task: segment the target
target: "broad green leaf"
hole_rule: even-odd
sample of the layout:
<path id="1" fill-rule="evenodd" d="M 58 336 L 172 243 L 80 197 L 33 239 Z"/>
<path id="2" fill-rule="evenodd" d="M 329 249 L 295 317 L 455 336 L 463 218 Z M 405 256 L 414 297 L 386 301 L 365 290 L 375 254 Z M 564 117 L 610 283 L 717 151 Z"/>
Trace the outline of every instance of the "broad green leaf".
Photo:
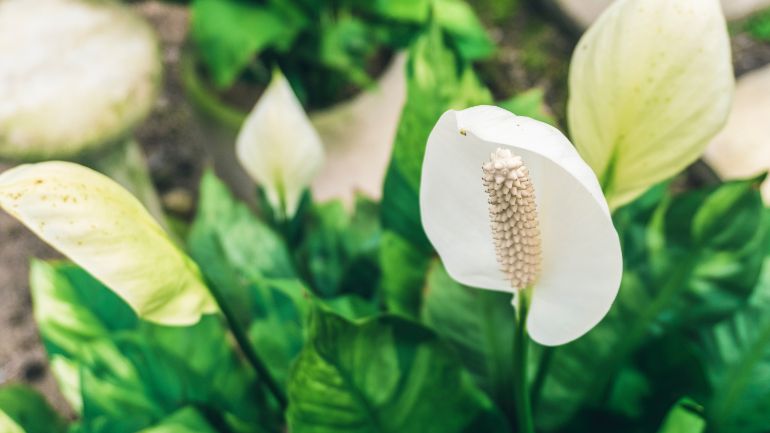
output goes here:
<path id="1" fill-rule="evenodd" d="M 431 0 L 375 0 L 375 10 L 381 14 L 392 19 L 407 21 L 417 22 L 421 23 L 426 21 L 430 15 Z"/>
<path id="2" fill-rule="evenodd" d="M 212 172 L 206 172 L 201 182 L 200 193 L 200 203 L 197 215 L 191 229 L 188 243 L 192 257 L 199 263 L 204 264 L 201 269 L 208 281 L 216 287 L 229 303 L 242 323 L 248 323 L 253 311 L 255 302 L 252 286 L 254 281 L 264 279 L 289 279 L 295 276 L 291 257 L 282 239 L 269 227 L 253 215 L 246 205 L 236 201 L 225 185 Z"/>
<path id="3" fill-rule="evenodd" d="M 495 48 L 486 31 L 473 10 L 465 0 L 375 0 L 373 8 L 375 12 L 389 19 L 424 26 L 430 26 L 432 19 L 451 37 L 463 59 L 468 60 L 474 60 L 487 57 L 493 53 Z"/>
<path id="4" fill-rule="evenodd" d="M 379 255 L 379 259 L 382 275 L 381 286 L 386 306 L 390 312 L 414 318 L 418 317 L 422 301 L 428 268 L 431 256 L 418 249 L 411 243 L 393 231 L 385 231 L 382 236 Z"/>
<path id="5" fill-rule="evenodd" d="M 652 199 L 644 197 L 637 203 L 616 213 L 615 221 L 622 239 L 626 272 L 615 304 L 606 318 L 584 337 L 555 351 L 537 410 L 539 414 L 536 419 L 546 431 L 564 424 L 582 405 L 597 406 L 603 403 L 610 384 L 638 350 L 652 339 L 665 333 L 702 327 L 727 317 L 745 304 L 757 283 L 768 241 L 768 224 L 762 220 L 764 210 L 755 180 L 727 183 L 715 189 L 693 191 L 677 195 L 667 194 L 658 206 L 661 189 L 650 192 Z M 712 222 L 718 222 L 730 235 L 703 236 Z M 743 197 L 732 201 L 733 206 L 725 209 L 718 197 Z"/>
<path id="6" fill-rule="evenodd" d="M 77 266 L 64 263 L 53 264 L 33 259 L 30 269 L 30 286 L 32 293 L 35 318 L 44 344 L 51 360 L 51 368 L 62 392 L 74 410 L 79 412 L 82 408 L 80 388 L 80 363 L 91 363 L 95 358 L 108 359 L 115 365 L 125 364 L 109 337 L 115 332 L 135 329 L 138 324 L 138 318 L 131 308 L 116 295 Z"/>
<path id="7" fill-rule="evenodd" d="M 267 5 L 237 0 L 195 0 L 192 5 L 192 36 L 204 62 L 211 72 L 215 85 L 224 88 L 231 86 L 242 71 L 260 51 L 273 46 L 279 49 L 288 49 L 304 24 L 296 15 L 284 13 L 284 10 Z"/>
<path id="8" fill-rule="evenodd" d="M 746 22 L 745 27 L 749 34 L 755 38 L 764 41 L 770 41 L 770 9 L 766 9 L 753 16 Z"/>
<path id="9" fill-rule="evenodd" d="M 751 304 L 729 319 L 701 333 L 698 346 L 702 361 L 706 366 L 712 390 L 712 398 L 706 406 L 706 414 L 710 427 L 716 432 L 733 432 L 758 433 L 770 430 L 770 420 L 766 415 L 770 410 L 770 304 L 766 295 L 770 290 L 770 258 L 765 258 L 763 275 Z"/>
<path id="10" fill-rule="evenodd" d="M 380 314 L 378 299 L 365 299 L 355 294 L 351 294 L 335 297 L 336 298 L 322 300 L 323 305 L 344 318 L 351 321 L 370 317 Z"/>
<path id="11" fill-rule="evenodd" d="M 19 166 L 0 174 L 0 206 L 45 241 L 88 271 L 121 297 L 144 319 L 170 325 L 182 325 L 194 323 L 204 314 L 217 311 L 216 303 L 201 279 L 199 268 L 170 239 L 160 226 L 134 197 L 112 180 L 101 174 L 77 164 L 65 162 L 46 162 Z"/>
<path id="12" fill-rule="evenodd" d="M 431 249 L 423 231 L 420 220 L 418 195 L 422 165 L 427 139 L 433 126 L 441 115 L 449 109 L 459 109 L 490 102 L 492 98 L 488 91 L 479 82 L 469 64 L 463 63 L 447 44 L 438 26 L 434 22 L 410 47 L 407 68 L 407 100 L 402 113 L 395 140 L 391 162 L 386 175 L 382 203 L 382 219 L 384 228 L 392 230 L 425 251 Z"/>
<path id="13" fill-rule="evenodd" d="M 55 264 L 33 259 L 30 268 L 30 286 L 34 302 L 34 314 L 43 339 L 50 353 L 64 353 L 70 356 L 75 356 L 85 350 L 82 343 L 108 336 L 114 331 L 135 329 L 138 322 L 136 315 L 123 301 L 79 267 L 65 263 Z"/>
<path id="14" fill-rule="evenodd" d="M 706 423 L 703 417 L 703 408 L 692 401 L 688 399 L 682 399 L 674 406 L 666 417 L 658 433 L 701 433 L 705 431 L 706 427 Z"/>
<path id="15" fill-rule="evenodd" d="M 422 320 L 453 345 L 459 354 L 463 363 L 474 376 L 477 382 L 500 406 L 504 410 L 513 410 L 514 404 L 512 397 L 514 365 L 513 354 L 513 344 L 516 320 L 510 294 L 466 287 L 451 279 L 439 261 L 433 261 L 428 276 L 422 313 Z"/>
<path id="16" fill-rule="evenodd" d="M 92 432 L 130 433 L 156 424 L 170 414 L 188 405 L 205 407 L 227 420 L 232 419 L 231 427 L 248 423 L 267 428 L 277 422 L 271 413 L 251 370 L 235 354 L 219 317 L 208 316 L 192 327 L 165 327 L 144 323 L 137 332 L 118 335 L 112 339 L 125 363 L 117 365 L 106 359 L 96 359 L 89 365 L 82 367 L 81 389 L 83 401 L 82 423 Z"/>
<path id="17" fill-rule="evenodd" d="M 495 46 L 487 34 L 486 30 L 472 9 L 465 0 L 433 0 L 434 6 L 433 10 L 437 23 L 453 38 L 462 57 L 467 60 L 475 60 L 488 57 L 494 52 Z"/>
<path id="18" fill-rule="evenodd" d="M 709 422 L 715 432 L 732 432 L 759 433 L 768 431 L 770 424 L 767 414 L 770 409 L 770 309 L 751 308 L 741 312 L 726 322 L 705 333 L 702 341 L 703 355 L 713 388 L 713 398 L 706 406 Z"/>
<path id="19" fill-rule="evenodd" d="M 198 410 L 191 407 L 186 407 L 176 412 L 154 426 L 140 431 L 139 433 L 215 433 L 217 432 L 209 423 L 204 416 Z"/>
<path id="20" fill-rule="evenodd" d="M 84 432 L 133 432 L 151 426 L 183 406 L 194 403 L 205 406 L 215 413 L 228 419 L 228 424 L 235 425 L 248 421 L 271 423 L 268 407 L 258 388 L 258 383 L 252 372 L 237 355 L 221 318 L 212 315 L 206 316 L 194 326 L 170 327 L 157 325 L 137 319 L 129 307 L 107 288 L 80 268 L 67 264 L 50 264 L 35 261 L 32 267 L 32 287 L 35 309 L 44 343 L 52 360 L 51 365 L 65 396 L 81 414 Z M 255 416 L 254 408 L 259 408 L 260 416 Z"/>
<path id="21" fill-rule="evenodd" d="M 273 378 L 280 384 L 285 384 L 290 365 L 302 348 L 305 338 L 306 319 L 310 296 L 305 287 L 297 280 L 267 280 L 253 284 L 254 296 L 254 304 L 248 330 L 249 337 L 256 350 L 267 366 Z"/>
<path id="22" fill-rule="evenodd" d="M 293 367 L 289 383 L 289 407 L 287 415 L 289 430 L 296 433 L 395 432 L 445 433 L 479 431 L 490 432 L 509 431 L 504 421 L 486 396 L 476 388 L 452 351 L 442 344 L 434 333 L 416 324 L 397 317 L 388 316 L 352 323 L 332 313 L 319 310 L 313 316 L 310 339 Z"/>
<path id="23" fill-rule="evenodd" d="M 0 388 L 0 430 L 4 433 L 63 433 L 67 431 L 65 422 L 51 407 L 42 395 L 33 389 L 20 385 L 13 385 Z"/>
<path id="24" fill-rule="evenodd" d="M 326 298 L 345 293 L 355 293 L 369 298 L 374 292 L 379 280 L 379 270 L 377 260 L 377 252 L 380 240 L 379 211 L 377 204 L 359 196 L 352 216 L 340 201 L 334 201 L 314 206 L 309 215 L 306 230 L 307 234 L 299 248 L 298 254 L 305 278 L 316 293 Z"/>
<path id="25" fill-rule="evenodd" d="M 534 88 L 516 95 L 507 100 L 498 102 L 497 105 L 519 116 L 525 116 L 548 123 L 552 125 L 556 125 L 556 120 L 547 111 L 544 99 L 545 94 L 542 88 Z"/>
<path id="26" fill-rule="evenodd" d="M 712 138 L 723 126 L 731 109 L 734 84 L 729 38 L 719 0 L 620 0 L 613 3 L 582 37 L 575 50 L 570 67 L 568 113 L 569 127 L 573 140 L 581 155 L 597 174 L 611 208 L 615 209 L 631 201 L 653 185 L 677 174 L 698 158 Z"/>
<path id="27" fill-rule="evenodd" d="M 333 18 L 326 16 L 322 17 L 321 23 L 320 60 L 322 64 L 344 75 L 354 84 L 362 87 L 372 84 L 372 79 L 367 72 L 365 63 L 375 52 L 377 48 L 377 40 L 370 27 L 361 19 L 348 15 L 343 15 Z"/>

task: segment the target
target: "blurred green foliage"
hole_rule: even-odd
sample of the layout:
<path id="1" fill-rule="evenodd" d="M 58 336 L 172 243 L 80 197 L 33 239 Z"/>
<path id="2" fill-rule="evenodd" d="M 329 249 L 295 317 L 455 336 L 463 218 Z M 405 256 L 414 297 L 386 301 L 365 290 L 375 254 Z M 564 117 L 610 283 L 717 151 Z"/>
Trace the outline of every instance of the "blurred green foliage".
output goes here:
<path id="1" fill-rule="evenodd" d="M 464 0 L 383 0 L 363 2 L 348 0 L 194 0 L 192 4 L 192 35 L 195 46 L 214 84 L 221 89 L 231 87 L 239 77 L 265 85 L 274 67 L 280 68 L 290 81 L 295 91 L 307 107 L 318 108 L 329 105 L 349 95 L 352 91 L 372 85 L 376 74 L 384 68 L 392 52 L 408 45 L 430 20 L 436 21 L 454 41 L 465 59 L 472 60 L 490 55 L 494 48 L 484 28 Z"/>

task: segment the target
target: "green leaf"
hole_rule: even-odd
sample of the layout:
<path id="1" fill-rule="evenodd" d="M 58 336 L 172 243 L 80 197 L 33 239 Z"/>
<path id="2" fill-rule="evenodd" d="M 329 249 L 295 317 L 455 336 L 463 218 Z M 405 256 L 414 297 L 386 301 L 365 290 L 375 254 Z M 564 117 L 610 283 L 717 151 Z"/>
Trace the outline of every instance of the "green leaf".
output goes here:
<path id="1" fill-rule="evenodd" d="M 235 425 L 245 422 L 275 423 L 252 371 L 237 355 L 224 325 L 218 316 L 204 316 L 196 325 L 185 327 L 165 327 L 136 319 L 128 306 L 108 289 L 84 271 L 72 265 L 64 264 L 53 265 L 37 261 L 32 264 L 32 288 L 37 317 L 40 322 L 41 335 L 52 359 L 52 366 L 65 396 L 81 414 L 84 432 L 132 433 L 155 424 L 171 413 L 189 404 L 197 404 L 228 419 L 228 423 Z"/>
<path id="2" fill-rule="evenodd" d="M 768 224 L 762 221 L 763 205 L 754 180 L 727 183 L 716 188 L 665 196 L 658 206 L 661 189 L 653 190 L 636 203 L 617 212 L 615 222 L 620 234 L 624 252 L 625 271 L 618 298 L 606 318 L 583 338 L 555 350 L 547 379 L 543 387 L 536 418 L 544 430 L 551 430 L 566 423 L 582 405 L 601 406 L 607 398 L 609 385 L 643 345 L 661 334 L 702 327 L 727 317 L 745 304 L 757 283 L 768 239 Z M 717 221 L 727 234 L 710 232 L 711 221 Z M 722 206 L 722 200 L 735 197 L 743 198 L 731 200 L 732 207 Z M 753 233 L 752 240 L 745 239 L 748 232 Z M 731 230 L 734 225 L 741 225 L 741 230 Z"/>
<path id="3" fill-rule="evenodd" d="M 472 431 L 499 432 L 509 431 L 504 421 L 486 396 L 475 387 L 452 351 L 442 344 L 434 333 L 416 324 L 397 317 L 389 316 L 352 323 L 332 313 L 319 310 L 313 316 L 310 340 L 293 367 L 289 384 L 289 407 L 287 415 L 290 431 L 297 433 L 393 432 L 447 433 Z"/>
<path id="4" fill-rule="evenodd" d="M 245 205 L 235 200 L 225 185 L 212 172 L 206 172 L 202 178 L 200 190 L 200 205 L 188 239 L 191 256 L 198 262 L 205 277 L 225 298 L 241 323 L 248 324 L 257 303 L 252 285 L 254 281 L 265 279 L 292 279 L 295 275 L 292 260 L 284 241 L 264 223 L 255 217 Z"/>
<path id="5" fill-rule="evenodd" d="M 192 6 L 192 36 L 201 54 L 202 59 L 211 72 L 214 83 L 221 88 L 226 88 L 233 84 L 240 73 L 254 58 L 260 51 L 273 46 L 279 49 L 288 49 L 304 24 L 293 15 L 283 13 L 282 9 L 239 0 L 194 0 Z"/>
<path id="6" fill-rule="evenodd" d="M 410 48 L 406 74 L 407 80 L 407 101 L 403 109 L 395 140 L 391 162 L 386 175 L 382 203 L 382 215 L 383 227 L 392 230 L 425 251 L 431 251 L 430 246 L 421 226 L 418 195 L 423 157 L 428 136 L 439 117 L 448 109 L 460 109 L 492 101 L 491 95 L 479 82 L 469 64 L 463 62 L 447 44 L 438 26 L 434 23 L 416 39 Z"/>
<path id="7" fill-rule="evenodd" d="M 358 197 L 353 215 L 346 210 L 341 202 L 334 201 L 315 206 L 312 210 L 306 229 L 307 234 L 299 248 L 300 263 L 305 267 L 304 273 L 313 290 L 323 297 L 330 297 L 345 293 L 355 293 L 367 298 L 372 296 L 379 281 L 379 267 L 377 261 L 377 256 L 380 237 L 379 208 L 377 204 L 362 197 Z"/>
<path id="8" fill-rule="evenodd" d="M 124 364 L 109 337 L 115 332 L 135 329 L 138 323 L 136 315 L 131 308 L 110 290 L 79 267 L 65 263 L 54 264 L 33 259 L 30 270 L 30 281 L 35 317 L 43 342 L 52 361 L 51 367 L 61 390 L 74 410 L 80 411 L 82 406 L 79 365 L 91 363 L 95 359 L 110 359 L 115 365 Z"/>
<path id="9" fill-rule="evenodd" d="M 13 385 L 0 388 L 0 431 L 7 433 L 63 433 L 67 431 L 65 422 L 51 407 L 47 402 L 37 391 L 22 385 Z"/>
<path id="10" fill-rule="evenodd" d="M 138 332 L 117 335 L 114 341 L 124 362 L 117 365 L 107 359 L 96 359 L 89 366 L 82 366 L 83 424 L 94 432 L 132 432 L 154 425 L 170 414 L 188 405 L 204 407 L 225 418 L 234 418 L 235 426 L 246 422 L 264 426 L 275 424 L 277 420 L 272 418 L 252 372 L 235 353 L 218 317 L 208 316 L 192 327 L 164 327 L 143 323 Z"/>
<path id="11" fill-rule="evenodd" d="M 666 417 L 658 433 L 701 433 L 705 431 L 706 427 L 706 423 L 703 418 L 703 408 L 698 405 L 694 402 L 688 399 L 682 399 L 674 406 Z"/>
<path id="12" fill-rule="evenodd" d="M 61 353 L 77 357 L 87 348 L 82 347 L 84 343 L 107 336 L 116 331 L 134 329 L 139 321 L 132 309 L 115 294 L 79 267 L 65 263 L 54 264 L 34 259 L 30 267 L 30 285 L 34 302 L 34 310 L 35 318 L 49 353 Z"/>
<path id="13" fill-rule="evenodd" d="M 467 60 L 475 60 L 488 57 L 495 52 L 495 46 L 487 34 L 485 29 L 472 9 L 465 0 L 434 0 L 434 12 L 436 20 L 453 38 L 462 57 Z"/>
<path id="14" fill-rule="evenodd" d="M 154 426 L 140 431 L 139 433 L 216 433 L 216 431 L 199 411 L 191 407 L 186 407 L 176 412 L 163 420 Z"/>
<path id="15" fill-rule="evenodd" d="M 371 30 L 364 21 L 352 16 L 344 15 L 340 17 L 331 18 L 324 16 L 321 21 L 322 28 L 321 32 L 320 61 L 326 66 L 343 74 L 355 84 L 362 87 L 372 84 L 372 80 L 366 70 L 366 60 L 371 58 L 377 48 L 377 41 Z"/>
<path id="16" fill-rule="evenodd" d="M 745 27 L 749 34 L 755 38 L 764 41 L 770 41 L 770 8 L 760 12 L 753 16 L 746 22 Z"/>
<path id="17" fill-rule="evenodd" d="M 434 19 L 439 27 L 449 35 L 463 59 L 471 61 L 487 57 L 494 52 L 495 47 L 475 13 L 465 0 L 376 0 L 373 8 L 376 13 L 391 20 L 400 21 L 419 25 L 423 28 L 431 26 Z"/>
<path id="18" fill-rule="evenodd" d="M 706 415 L 714 432 L 733 432 L 758 433 L 770 430 L 770 420 L 766 415 L 770 410 L 770 302 L 762 296 L 770 290 L 770 258 L 766 258 L 763 275 L 752 303 L 728 320 L 702 332 L 699 344 L 701 360 L 706 366 L 713 396 L 706 406 Z"/>
<path id="19" fill-rule="evenodd" d="M 382 236 L 379 259 L 382 272 L 381 286 L 386 305 L 390 312 L 414 318 L 418 317 L 423 295 L 428 268 L 431 256 L 418 249 L 411 243 L 392 231 L 385 231 Z"/>
<path id="20" fill-rule="evenodd" d="M 534 88 L 518 94 L 507 100 L 498 102 L 497 105 L 519 116 L 526 116 L 552 125 L 556 125 L 556 121 L 550 113 L 548 113 L 544 99 L 544 92 L 542 88 Z"/>
<path id="21" fill-rule="evenodd" d="M 516 320 L 510 294 L 477 289 L 464 286 L 451 279 L 439 260 L 434 260 L 429 271 L 422 315 L 423 321 L 437 332 L 454 346 L 464 364 L 473 375 L 477 382 L 504 410 L 513 409 L 513 344 Z"/>
<path id="22" fill-rule="evenodd" d="M 254 285 L 255 295 L 255 306 L 248 330 L 249 339 L 252 343 L 265 363 L 273 378 L 281 385 L 286 383 L 289 367 L 297 355 L 301 350 L 305 340 L 305 331 L 307 312 L 309 301 L 306 289 L 298 280 L 267 280 Z"/>
<path id="23" fill-rule="evenodd" d="M 431 0 L 375 0 L 375 9 L 378 13 L 391 19 L 416 22 L 421 23 L 427 21 L 430 15 Z"/>

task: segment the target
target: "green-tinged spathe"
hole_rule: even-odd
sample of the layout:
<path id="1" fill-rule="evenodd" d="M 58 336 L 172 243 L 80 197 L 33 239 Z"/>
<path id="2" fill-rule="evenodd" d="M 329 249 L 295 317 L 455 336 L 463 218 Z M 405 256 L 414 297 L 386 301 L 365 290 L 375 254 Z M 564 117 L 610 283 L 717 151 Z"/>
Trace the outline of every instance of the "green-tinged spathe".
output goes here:
<path id="1" fill-rule="evenodd" d="M 583 36 L 575 50 L 570 72 L 569 125 L 573 140 L 581 155 L 597 174 L 611 208 L 615 209 L 629 202 L 657 183 L 675 175 L 697 159 L 711 139 L 722 127 L 730 110 L 734 84 L 729 38 L 723 14 L 718 0 L 621 0 L 614 3 Z"/>

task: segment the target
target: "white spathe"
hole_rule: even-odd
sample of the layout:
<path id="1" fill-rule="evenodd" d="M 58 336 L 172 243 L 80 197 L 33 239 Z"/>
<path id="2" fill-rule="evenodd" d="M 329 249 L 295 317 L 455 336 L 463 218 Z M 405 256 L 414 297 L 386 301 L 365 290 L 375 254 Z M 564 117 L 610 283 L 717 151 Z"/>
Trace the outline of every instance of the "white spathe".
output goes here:
<path id="1" fill-rule="evenodd" d="M 265 189 L 268 199 L 274 208 L 285 212 L 287 218 L 295 213 L 303 192 L 310 184 L 325 162 L 322 142 L 287 80 L 280 71 L 275 71 L 271 82 L 244 123 L 238 135 L 236 143 L 236 153 L 240 163 L 251 178 Z"/>
<path id="2" fill-rule="evenodd" d="M 618 0 L 610 6 L 582 37 L 575 50 L 570 69 L 568 115 L 571 136 L 581 155 L 597 174 L 611 208 L 616 208 L 632 200 L 654 184 L 676 175 L 699 157 L 712 137 L 722 128 L 730 111 L 734 82 L 728 31 L 718 0 Z"/>
<path id="3" fill-rule="evenodd" d="M 121 297 L 144 319 L 165 325 L 185 325 L 196 323 L 202 314 L 217 312 L 216 303 L 202 280 L 198 266 L 178 248 L 137 199 L 111 179 L 93 170 L 74 163 L 53 161 L 19 166 L 0 174 L 0 206 L 42 239 L 90 273 Z"/>
<path id="4" fill-rule="evenodd" d="M 472 287 L 515 293 L 497 261 L 490 225 L 488 199 L 482 184 L 482 165 L 497 148 L 505 148 L 520 156 L 529 170 L 535 193 L 542 246 L 542 270 L 533 288 L 527 327 L 531 337 L 540 344 L 551 346 L 567 343 L 585 334 L 605 316 L 616 297 L 622 273 L 622 259 L 618 236 L 614 228 L 609 211 L 596 177 L 564 135 L 550 125 L 525 117 L 518 117 L 498 107 L 480 106 L 460 111 L 449 111 L 442 116 L 429 136 L 423 167 L 420 194 L 420 207 L 424 229 L 449 273 L 455 280 Z"/>
<path id="5" fill-rule="evenodd" d="M 151 28 L 128 8 L 116 2 L 80 0 L 2 0 L 0 4 L 0 118 L 0 157 L 27 161 L 57 158 L 72 158 L 122 139 L 140 121 L 148 114 L 154 103 L 161 75 L 161 62 L 159 45 Z"/>

